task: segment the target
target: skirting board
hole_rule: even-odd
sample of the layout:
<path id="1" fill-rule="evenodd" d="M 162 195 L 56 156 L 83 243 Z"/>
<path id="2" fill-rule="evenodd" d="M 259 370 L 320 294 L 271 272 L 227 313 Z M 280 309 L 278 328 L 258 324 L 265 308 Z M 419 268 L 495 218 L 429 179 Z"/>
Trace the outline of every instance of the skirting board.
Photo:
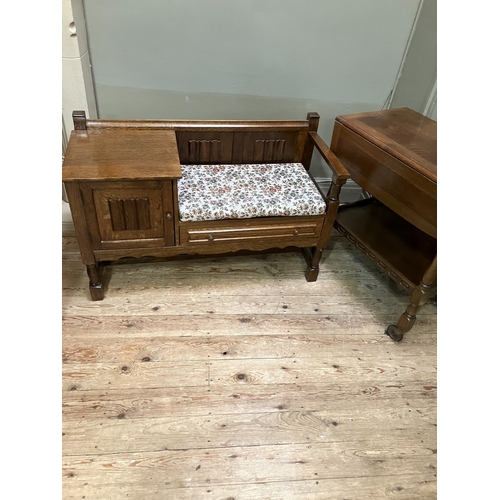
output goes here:
<path id="1" fill-rule="evenodd" d="M 357 201 L 363 198 L 362 190 L 355 182 L 350 179 L 348 179 L 345 185 L 341 187 L 340 200 L 341 203 L 348 203 L 352 202 Z M 331 178 L 316 178 L 315 180 L 320 188 L 325 194 L 327 193 L 331 183 Z"/>

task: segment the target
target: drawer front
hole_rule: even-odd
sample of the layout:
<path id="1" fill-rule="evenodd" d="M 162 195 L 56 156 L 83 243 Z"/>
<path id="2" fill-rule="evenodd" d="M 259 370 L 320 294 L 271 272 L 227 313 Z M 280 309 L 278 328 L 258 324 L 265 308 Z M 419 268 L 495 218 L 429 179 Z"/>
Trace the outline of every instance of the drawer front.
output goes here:
<path id="1" fill-rule="evenodd" d="M 240 242 L 263 241 L 273 239 L 283 239 L 291 246 L 300 244 L 305 239 L 318 238 L 321 232 L 324 217 L 316 218 L 280 218 L 258 219 L 248 219 L 225 221 L 218 221 L 194 223 L 180 223 L 180 239 L 181 245 L 188 245 L 211 244 L 219 242 Z"/>

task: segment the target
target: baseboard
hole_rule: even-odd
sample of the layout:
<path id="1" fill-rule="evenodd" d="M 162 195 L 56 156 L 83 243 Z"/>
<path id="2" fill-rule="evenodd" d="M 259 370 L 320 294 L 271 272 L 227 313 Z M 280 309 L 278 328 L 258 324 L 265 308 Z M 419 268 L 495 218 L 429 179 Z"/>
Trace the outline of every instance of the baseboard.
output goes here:
<path id="1" fill-rule="evenodd" d="M 355 182 L 350 179 L 348 179 L 345 185 L 341 187 L 340 200 L 343 203 L 347 203 L 357 201 L 362 199 L 362 190 Z M 326 194 L 331 184 L 331 178 L 316 178 L 316 182 L 325 195 Z"/>

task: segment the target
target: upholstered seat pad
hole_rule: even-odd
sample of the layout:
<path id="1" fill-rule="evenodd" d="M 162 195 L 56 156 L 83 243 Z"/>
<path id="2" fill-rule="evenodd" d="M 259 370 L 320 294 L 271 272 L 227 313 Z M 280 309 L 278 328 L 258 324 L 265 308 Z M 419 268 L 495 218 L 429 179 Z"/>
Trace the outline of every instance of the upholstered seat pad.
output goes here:
<path id="1" fill-rule="evenodd" d="M 326 205 L 321 195 L 301 163 L 288 163 L 286 164 L 261 164 L 181 165 L 182 177 L 178 182 L 179 213 L 181 221 L 197 221 L 278 216 L 299 216 L 325 214 Z"/>

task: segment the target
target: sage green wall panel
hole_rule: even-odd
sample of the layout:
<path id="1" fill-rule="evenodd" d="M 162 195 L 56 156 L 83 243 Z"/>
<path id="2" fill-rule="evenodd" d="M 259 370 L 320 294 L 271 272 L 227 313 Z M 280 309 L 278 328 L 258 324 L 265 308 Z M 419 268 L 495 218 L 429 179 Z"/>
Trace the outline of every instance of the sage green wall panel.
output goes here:
<path id="1" fill-rule="evenodd" d="M 89 45 L 99 116 L 103 118 L 232 119 L 304 119 L 308 111 L 317 111 L 321 116 L 320 133 L 329 144 L 335 116 L 342 114 L 382 109 L 394 85 L 420 0 L 114 0 L 84 0 Z M 316 162 L 312 165 L 318 175 L 328 176 L 328 172 Z"/>

